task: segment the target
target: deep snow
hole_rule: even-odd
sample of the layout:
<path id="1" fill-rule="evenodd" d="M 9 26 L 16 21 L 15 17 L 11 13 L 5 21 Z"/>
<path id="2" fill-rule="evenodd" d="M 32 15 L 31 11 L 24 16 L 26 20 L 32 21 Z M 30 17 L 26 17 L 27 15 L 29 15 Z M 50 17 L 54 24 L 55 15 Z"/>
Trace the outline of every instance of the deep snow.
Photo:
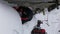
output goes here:
<path id="1" fill-rule="evenodd" d="M 19 15 L 16 10 L 15 10 L 11 7 L 9 5 L 5 4 L 3 3 L 4 2 L 0 3 L 0 34 L 30 34 L 33 28 L 37 23 L 37 21 L 35 17 L 33 17 L 31 21 L 29 21 L 26 23 L 22 25 L 21 19 Z"/>
<path id="2" fill-rule="evenodd" d="M 59 28 L 60 24 L 60 9 L 55 8 L 55 9 L 50 12 L 49 13 L 46 7 L 45 10 L 45 15 L 43 15 L 43 13 L 36 14 L 36 17 L 37 19 L 42 21 L 43 23 L 41 26 L 41 28 L 46 30 L 47 34 L 60 34 L 59 29 L 60 31 L 60 26 Z"/>
<path id="3" fill-rule="evenodd" d="M 34 15 L 35 18 L 31 20 L 30 22 L 28 22 L 23 26 L 24 27 L 24 29 L 25 30 L 24 33 L 26 33 L 26 34 L 31 34 L 32 29 L 34 28 L 34 26 L 36 26 L 37 23 L 37 20 L 41 20 L 43 22 L 43 24 L 41 24 L 41 28 L 46 30 L 47 34 L 60 34 L 59 30 L 60 30 L 60 27 L 59 26 L 60 26 L 60 9 L 55 8 L 54 10 L 51 11 L 51 12 L 48 12 L 48 11 L 46 7 L 44 11 L 45 11 L 45 15 L 44 16 L 42 12 Z M 30 25 L 30 28 L 29 25 Z M 33 25 L 35 25 L 33 26 Z M 60 7 L 60 6 L 59 6 Z M 36 22 L 35 21 L 36 21 Z M 28 24 L 27 23 L 28 23 Z M 34 24 L 33 23 L 34 23 Z"/>
<path id="4" fill-rule="evenodd" d="M 60 9 L 57 10 L 56 8 L 50 12 L 49 13 L 46 7 L 45 10 L 45 14 L 44 16 L 42 12 L 34 15 L 32 20 L 27 22 L 28 23 L 26 23 L 22 25 L 21 22 L 19 14 L 13 9 L 11 7 L 7 6 L 7 4 L 2 3 L 4 4 L 0 3 L 0 34 L 14 34 L 12 33 L 16 34 L 31 34 L 31 32 L 34 27 L 37 23 L 37 20 L 41 20 L 43 23 L 42 25 L 41 23 L 41 28 L 44 29 L 46 29 L 47 34 L 60 34 L 60 32 L 58 32 L 60 29 L 59 25 L 60 27 Z M 59 8 L 60 8 L 60 7 L 59 6 Z M 24 33 L 22 33 L 22 32 L 23 32 Z"/>
<path id="5" fill-rule="evenodd" d="M 22 31 L 22 25 L 20 17 L 18 13 L 16 12 L 18 11 L 16 11 L 12 8 L 6 5 L 7 4 L 0 3 L 0 34 L 21 34 L 23 33 L 19 31 Z"/>

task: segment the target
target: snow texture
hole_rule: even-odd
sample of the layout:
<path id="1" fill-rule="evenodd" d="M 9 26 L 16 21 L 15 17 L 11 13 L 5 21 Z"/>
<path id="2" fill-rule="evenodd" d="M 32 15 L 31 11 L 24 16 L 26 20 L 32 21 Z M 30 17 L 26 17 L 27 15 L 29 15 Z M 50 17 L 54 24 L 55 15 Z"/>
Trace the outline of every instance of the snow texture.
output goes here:
<path id="1" fill-rule="evenodd" d="M 36 14 L 36 16 L 37 20 L 41 20 L 43 23 L 42 25 L 41 23 L 41 28 L 46 30 L 47 34 L 60 34 L 59 30 L 60 32 L 60 26 L 59 28 L 60 24 L 60 9 L 58 9 L 56 8 L 50 12 L 49 13 L 46 7 L 45 10 L 45 15 L 43 15 L 43 13 Z M 58 7 L 60 8 L 60 6 Z"/>
<path id="2" fill-rule="evenodd" d="M 58 9 L 56 8 L 50 12 L 49 13 L 46 7 L 45 10 L 45 14 L 44 16 L 42 12 L 35 15 L 34 15 L 32 20 L 27 22 L 26 23 L 22 25 L 20 17 L 18 13 L 12 8 L 8 6 L 6 5 L 8 4 L 0 3 L 0 34 L 31 34 L 31 32 L 34 27 L 35 25 L 36 27 L 37 21 L 37 20 L 41 20 L 43 23 L 42 25 L 41 23 L 41 28 L 46 30 L 47 34 L 60 34 L 59 29 L 60 31 L 60 26 L 59 28 L 60 24 L 60 9 Z M 60 6 L 58 7 L 60 8 Z"/>
<path id="3" fill-rule="evenodd" d="M 16 11 L 12 8 L 6 5 L 7 4 L 0 3 L 0 34 L 22 34 L 22 25 L 20 17 L 18 13 L 16 12 L 18 11 Z M 20 31 L 21 31 L 21 32 L 20 33 Z"/>
<path id="4" fill-rule="evenodd" d="M 31 34 L 31 32 L 34 27 L 37 23 L 37 21 L 35 17 L 34 18 L 35 14 L 33 17 L 31 21 L 29 21 L 22 25 L 21 19 L 19 15 L 16 10 L 15 10 L 8 5 L 0 2 L 0 34 Z"/>

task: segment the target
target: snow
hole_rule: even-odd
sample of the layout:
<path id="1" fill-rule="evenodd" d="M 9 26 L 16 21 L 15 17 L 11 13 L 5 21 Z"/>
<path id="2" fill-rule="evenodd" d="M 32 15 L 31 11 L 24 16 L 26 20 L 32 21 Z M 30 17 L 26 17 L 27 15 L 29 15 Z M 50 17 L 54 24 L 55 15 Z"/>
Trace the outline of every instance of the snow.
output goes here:
<path id="1" fill-rule="evenodd" d="M 29 21 L 22 25 L 20 17 L 18 13 L 16 12 L 18 11 L 16 11 L 8 5 L 3 3 L 4 2 L 1 3 L 0 1 L 0 34 L 31 34 L 31 32 L 34 27 L 37 23 L 37 19 L 35 18 L 35 14 L 33 17 L 31 21 Z"/>
<path id="2" fill-rule="evenodd" d="M 7 4 L 0 3 L 0 34 L 22 34 L 22 25 L 20 17 L 18 13 L 16 12 L 18 11 L 16 11 L 12 8 L 6 5 Z"/>
<path id="3" fill-rule="evenodd" d="M 31 32 L 36 24 L 37 24 L 37 19 L 35 18 L 35 14 L 34 16 L 31 21 L 30 21 L 23 25 L 24 34 L 31 34 Z"/>
<path id="4" fill-rule="evenodd" d="M 0 34 L 31 34 L 32 29 L 33 29 L 35 25 L 36 27 L 37 21 L 37 20 L 41 20 L 43 23 L 42 25 L 41 23 L 41 28 L 46 30 L 47 34 L 60 34 L 60 32 L 58 32 L 60 29 L 59 25 L 60 27 L 60 9 L 57 10 L 57 8 L 56 8 L 50 12 L 49 13 L 46 7 L 45 10 L 45 14 L 44 16 L 42 12 L 34 15 L 31 21 L 29 21 L 22 25 L 20 17 L 18 13 L 16 12 L 18 11 L 16 11 L 12 8 L 8 6 L 6 5 L 8 4 L 0 3 Z M 58 7 L 60 8 L 60 6 Z"/>
<path id="5" fill-rule="evenodd" d="M 43 25 L 42 23 L 41 28 L 46 30 L 47 34 L 60 34 L 60 32 L 58 32 L 60 29 L 59 25 L 60 27 L 60 9 L 55 8 L 55 9 L 50 12 L 49 13 L 46 7 L 45 11 L 45 15 L 43 15 L 43 13 L 36 14 L 36 18 L 39 20 L 43 21 Z M 47 20 L 48 20 L 48 21 L 47 22 Z"/>

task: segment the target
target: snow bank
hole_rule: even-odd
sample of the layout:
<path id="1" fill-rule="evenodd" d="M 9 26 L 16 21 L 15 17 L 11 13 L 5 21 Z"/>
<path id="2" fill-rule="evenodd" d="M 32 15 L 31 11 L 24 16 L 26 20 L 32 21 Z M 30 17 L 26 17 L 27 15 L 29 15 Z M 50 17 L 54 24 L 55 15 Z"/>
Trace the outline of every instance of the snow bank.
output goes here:
<path id="1" fill-rule="evenodd" d="M 22 34 L 22 25 L 19 14 L 16 12 L 18 11 L 16 11 L 10 7 L 5 4 L 1 3 L 0 4 L 0 34 Z"/>
<path id="2" fill-rule="evenodd" d="M 43 24 L 41 26 L 42 29 L 46 29 L 47 34 L 60 34 L 60 32 L 58 32 L 60 29 L 59 25 L 60 27 L 60 9 L 55 8 L 55 9 L 50 12 L 49 13 L 47 9 L 45 9 L 45 15 L 42 14 L 44 13 L 36 14 L 36 18 L 39 20 L 43 21 Z"/>

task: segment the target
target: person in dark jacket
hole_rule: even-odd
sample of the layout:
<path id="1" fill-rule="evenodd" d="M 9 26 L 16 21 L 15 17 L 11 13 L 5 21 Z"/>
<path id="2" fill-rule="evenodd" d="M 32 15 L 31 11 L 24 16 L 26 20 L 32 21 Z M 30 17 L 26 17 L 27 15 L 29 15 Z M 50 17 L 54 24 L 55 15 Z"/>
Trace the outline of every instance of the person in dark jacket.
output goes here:
<path id="1" fill-rule="evenodd" d="M 19 6 L 19 8 L 17 10 L 20 15 L 22 20 L 22 24 L 26 23 L 26 22 L 31 20 L 33 16 L 33 13 L 31 9 L 27 7 L 23 6 Z"/>

